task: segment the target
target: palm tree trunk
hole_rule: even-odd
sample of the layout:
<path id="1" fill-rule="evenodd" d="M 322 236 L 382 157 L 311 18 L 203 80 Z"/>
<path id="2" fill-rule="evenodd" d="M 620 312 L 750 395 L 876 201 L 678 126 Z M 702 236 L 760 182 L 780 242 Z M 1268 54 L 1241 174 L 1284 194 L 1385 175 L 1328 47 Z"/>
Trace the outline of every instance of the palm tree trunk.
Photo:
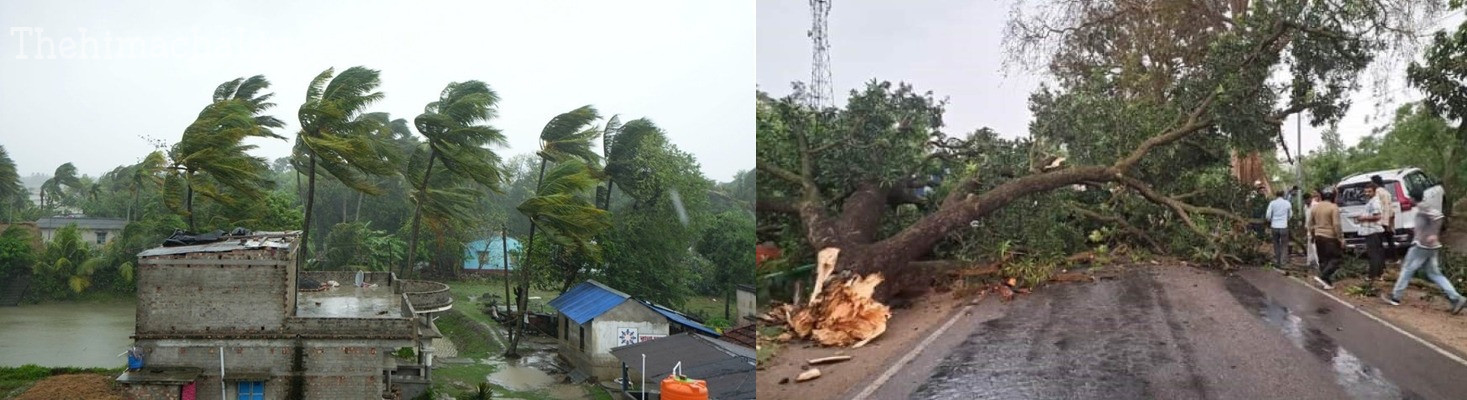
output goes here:
<path id="1" fill-rule="evenodd" d="M 354 216 L 352 220 L 354 222 L 360 220 L 360 215 L 362 203 L 364 196 L 364 192 L 358 192 L 358 197 Z"/>
<path id="2" fill-rule="evenodd" d="M 537 228 L 534 217 L 530 216 L 530 229 L 525 250 L 525 260 L 518 272 L 520 276 L 520 283 L 518 288 L 521 294 L 516 300 L 516 305 L 520 311 L 520 315 L 515 316 L 516 320 L 505 356 L 518 357 L 517 346 L 525 329 L 524 316 L 528 311 L 527 309 L 529 281 L 529 269 L 532 265 L 533 245 Z M 542 156 L 535 193 L 539 193 L 542 188 L 544 174 L 546 166 L 546 159 Z"/>
<path id="3" fill-rule="evenodd" d="M 501 230 L 501 234 L 503 270 L 502 278 L 504 279 L 505 287 L 505 298 L 504 302 L 506 306 L 506 313 L 510 311 L 512 297 L 510 293 L 510 276 L 509 267 L 510 265 L 507 250 L 507 226 L 502 223 Z"/>
<path id="4" fill-rule="evenodd" d="M 409 246 L 409 250 L 404 263 L 401 275 L 405 277 L 410 266 L 415 258 L 416 254 L 421 226 L 421 219 L 422 205 L 427 199 L 426 189 L 431 175 L 433 165 L 436 155 L 436 149 L 432 149 L 430 145 L 430 152 L 425 173 L 422 181 L 419 186 L 413 217 L 413 227 L 410 238 Z"/>
<path id="5" fill-rule="evenodd" d="M 316 176 L 315 171 L 316 161 L 313 153 L 308 155 L 309 159 L 307 172 L 309 175 L 307 178 L 308 182 L 306 186 L 305 206 L 303 220 L 302 236 L 300 242 L 301 246 L 297 256 L 297 273 L 309 258 L 309 250 L 308 243 L 313 213 L 315 185 Z"/>
<path id="6" fill-rule="evenodd" d="M 608 186 L 605 201 L 605 205 L 601 209 L 609 211 L 612 199 L 612 194 L 614 190 L 614 182 L 608 180 Z"/>
<path id="7" fill-rule="evenodd" d="M 198 232 L 195 224 L 194 212 L 192 206 L 193 192 L 191 182 L 191 175 L 185 178 L 187 190 L 186 193 L 186 208 L 188 216 L 188 220 L 190 231 L 197 233 Z"/>

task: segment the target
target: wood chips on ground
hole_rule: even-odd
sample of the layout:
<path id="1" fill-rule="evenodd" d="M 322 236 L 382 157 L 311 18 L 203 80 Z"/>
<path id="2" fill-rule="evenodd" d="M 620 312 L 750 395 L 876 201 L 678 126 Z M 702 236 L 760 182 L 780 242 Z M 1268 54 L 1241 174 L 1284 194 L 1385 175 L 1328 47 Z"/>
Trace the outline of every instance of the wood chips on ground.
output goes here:
<path id="1" fill-rule="evenodd" d="M 114 386 L 112 377 L 94 374 L 70 374 L 52 376 L 41 380 L 24 393 L 13 400 L 46 400 L 69 399 L 106 400 L 125 400 L 118 389 Z"/>

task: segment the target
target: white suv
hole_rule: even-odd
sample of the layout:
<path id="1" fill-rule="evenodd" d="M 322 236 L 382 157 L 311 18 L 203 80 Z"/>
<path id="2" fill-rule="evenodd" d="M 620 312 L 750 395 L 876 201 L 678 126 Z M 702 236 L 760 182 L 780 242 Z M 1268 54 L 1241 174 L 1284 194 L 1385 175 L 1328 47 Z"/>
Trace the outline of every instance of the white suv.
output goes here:
<path id="1" fill-rule="evenodd" d="M 1395 201 L 1389 206 L 1395 210 L 1394 225 L 1395 240 L 1399 249 L 1410 245 L 1414 228 L 1414 218 L 1417 211 L 1409 195 L 1413 191 L 1423 192 L 1428 188 L 1441 185 L 1438 181 L 1417 168 L 1404 168 L 1402 169 L 1377 171 L 1350 176 L 1340 181 L 1335 187 L 1336 201 L 1340 208 L 1342 229 L 1346 248 L 1353 251 L 1363 250 L 1365 246 L 1364 237 L 1358 235 L 1359 225 L 1352 220 L 1353 216 L 1364 214 L 1367 200 L 1364 195 L 1365 184 L 1371 182 L 1371 176 L 1379 175 Z"/>

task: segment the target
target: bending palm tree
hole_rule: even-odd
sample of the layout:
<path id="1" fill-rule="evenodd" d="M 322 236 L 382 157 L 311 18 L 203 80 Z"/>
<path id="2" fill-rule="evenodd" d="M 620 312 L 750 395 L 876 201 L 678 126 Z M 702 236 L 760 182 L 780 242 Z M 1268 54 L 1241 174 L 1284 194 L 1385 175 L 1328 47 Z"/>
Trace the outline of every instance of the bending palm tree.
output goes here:
<path id="1" fill-rule="evenodd" d="M 68 187 L 74 190 L 81 189 L 83 185 L 77 175 L 77 170 L 73 164 L 69 162 L 61 165 L 55 170 L 52 177 L 44 182 L 40 189 L 40 196 L 43 208 L 47 206 L 47 192 L 51 194 L 51 204 L 58 202 L 60 196 L 64 194 L 62 187 Z"/>
<path id="2" fill-rule="evenodd" d="M 534 254 L 535 227 L 541 225 L 554 243 L 588 259 L 599 260 L 599 249 L 592 238 L 611 226 L 606 211 L 598 208 L 583 196 L 598 184 L 595 172 L 585 163 L 576 159 L 568 159 L 556 164 L 547 174 L 543 175 L 534 196 L 520 204 L 516 209 L 532 220 L 532 228 L 526 251 L 527 262 L 521 268 L 520 296 L 517 301 L 517 308 L 523 313 L 527 308 L 529 281 L 530 255 Z M 524 318 L 516 318 L 516 325 L 512 333 L 506 355 L 517 356 L 517 345 L 524 332 Z"/>
<path id="3" fill-rule="evenodd" d="M 267 168 L 263 158 L 250 156 L 247 152 L 258 146 L 242 144 L 245 138 L 252 137 L 284 138 L 271 129 L 285 126 L 282 120 L 262 113 L 276 105 L 269 101 L 274 93 L 262 93 L 271 85 L 261 74 L 248 78 L 239 78 L 219 85 L 213 95 L 212 101 L 185 130 L 181 140 L 170 149 L 169 156 L 173 161 L 168 168 L 177 172 L 164 179 L 165 191 L 175 195 L 182 191 L 183 209 L 189 220 L 190 230 L 197 230 L 193 209 L 193 199 L 196 192 L 221 203 L 232 204 L 235 200 L 221 193 L 220 186 L 227 187 L 248 199 L 257 199 L 263 196 L 259 183 L 266 180 L 264 172 Z M 176 196 L 170 196 L 166 203 L 176 211 L 180 209 Z"/>
<path id="4" fill-rule="evenodd" d="M 541 160 L 535 193 L 537 197 L 554 194 L 574 195 L 569 189 L 582 178 L 569 175 L 573 171 L 584 171 L 584 179 L 590 180 L 590 184 L 581 189 L 594 187 L 599 172 L 590 167 L 600 162 L 600 156 L 591 149 L 591 144 L 602 132 L 590 124 L 600 117 L 592 106 L 588 105 L 559 115 L 551 119 L 542 130 L 540 137 L 541 149 L 537 153 Z M 527 210 L 521 207 L 521 212 L 530 219 L 530 229 L 518 287 L 521 294 L 516 302 L 517 309 L 525 313 L 530 282 L 529 268 L 533 265 L 534 243 L 542 211 L 556 211 L 571 212 L 569 208 L 554 210 L 548 208 Z M 511 343 L 505 355 L 517 356 L 517 343 L 523 332 L 523 318 L 519 318 L 511 335 Z M 555 161 L 560 175 L 551 174 L 559 183 L 546 181 L 547 161 Z M 589 209 L 605 213 L 592 204 Z M 550 205 L 541 200 L 545 208 Z M 520 205 L 529 204 L 533 198 Z M 561 220 L 569 221 L 569 215 Z"/>
<path id="5" fill-rule="evenodd" d="M 163 179 L 158 176 L 165 168 L 166 158 L 162 152 L 154 151 L 147 156 L 139 163 L 133 166 L 128 172 L 127 183 L 132 199 L 127 212 L 127 220 L 132 222 L 133 210 L 137 208 L 142 187 L 149 184 L 156 186 L 163 186 Z"/>
<path id="6" fill-rule="evenodd" d="M 408 255 L 402 267 L 402 274 L 406 275 L 410 265 L 416 259 L 424 205 L 435 202 L 429 188 L 437 164 L 459 180 L 474 181 L 497 192 L 502 178 L 500 157 L 492 150 L 483 146 L 502 146 L 506 140 L 499 130 L 486 124 L 495 114 L 498 95 L 484 83 L 477 80 L 451 83 L 441 92 L 440 99 L 427 105 L 424 113 L 418 116 L 415 121 L 419 132 L 427 139 L 425 159 L 421 168 L 423 178 L 416 181 L 415 206 Z M 439 206 L 444 207 L 453 202 Z"/>
<path id="7" fill-rule="evenodd" d="M 364 108 L 385 96 L 375 89 L 380 85 L 379 71 L 358 66 L 349 68 L 333 78 L 335 68 L 329 68 L 314 78 L 308 88 L 306 99 L 298 111 L 301 127 L 295 146 L 295 152 L 306 157 L 305 173 L 308 179 L 301 241 L 298 261 L 302 263 L 310 257 L 308 243 L 313 212 L 317 166 L 351 189 L 375 195 L 382 191 L 367 177 L 394 174 L 398 160 L 392 152 L 382 152 L 369 134 L 381 126 L 375 118 L 365 118 Z"/>
<path id="8" fill-rule="evenodd" d="M 641 187 L 640 182 L 647 177 L 647 169 L 636 165 L 636 160 L 647 143 L 657 143 L 665 140 L 664 132 L 649 120 L 644 118 L 631 121 L 612 130 L 613 124 L 608 122 L 604 145 L 606 156 L 605 173 L 607 177 L 607 189 L 603 209 L 609 210 L 612 193 L 615 185 L 619 183 L 626 189 L 636 189 Z M 633 191 L 633 197 L 639 199 L 644 198 Z"/>

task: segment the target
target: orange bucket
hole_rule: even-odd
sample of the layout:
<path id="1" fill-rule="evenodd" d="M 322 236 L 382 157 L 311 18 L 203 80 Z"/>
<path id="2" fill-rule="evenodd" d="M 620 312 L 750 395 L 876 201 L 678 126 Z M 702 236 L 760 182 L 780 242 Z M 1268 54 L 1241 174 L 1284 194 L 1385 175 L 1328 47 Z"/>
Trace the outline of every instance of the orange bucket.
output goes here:
<path id="1" fill-rule="evenodd" d="M 666 400 L 709 400 L 709 394 L 706 381 L 691 379 L 674 373 L 662 380 L 660 385 L 661 391 L 661 399 Z"/>

